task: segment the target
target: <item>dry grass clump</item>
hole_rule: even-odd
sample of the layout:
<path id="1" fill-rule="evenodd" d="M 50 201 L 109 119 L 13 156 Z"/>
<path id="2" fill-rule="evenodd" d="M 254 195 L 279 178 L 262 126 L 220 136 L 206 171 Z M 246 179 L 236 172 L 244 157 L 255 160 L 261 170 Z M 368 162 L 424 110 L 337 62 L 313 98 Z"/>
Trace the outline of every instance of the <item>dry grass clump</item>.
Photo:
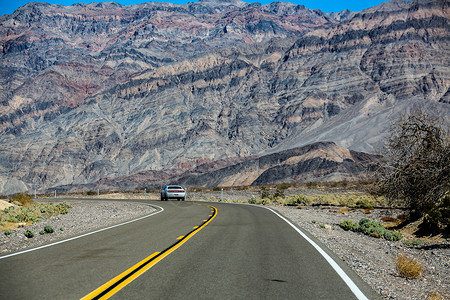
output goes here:
<path id="1" fill-rule="evenodd" d="M 389 217 L 382 217 L 381 220 L 384 224 L 384 226 L 388 228 L 397 226 L 403 222 L 401 219 Z"/>
<path id="2" fill-rule="evenodd" d="M 405 255 L 400 254 L 396 257 L 395 262 L 395 267 L 397 272 L 400 277 L 404 278 L 413 279 L 419 277 L 422 272 L 422 266 L 415 260 Z"/>
<path id="3" fill-rule="evenodd" d="M 10 203 L 15 203 L 13 204 L 19 205 L 25 207 L 29 207 L 33 205 L 34 203 L 34 202 L 31 198 L 31 196 L 23 193 L 18 193 L 11 197 L 10 198 Z"/>
<path id="4" fill-rule="evenodd" d="M 444 297 L 437 293 L 433 292 L 432 293 L 428 295 L 427 299 L 430 300 L 444 300 Z"/>
<path id="5" fill-rule="evenodd" d="M 342 214 L 348 214 L 349 212 L 348 208 L 346 207 L 343 207 L 339 208 L 339 213 Z"/>

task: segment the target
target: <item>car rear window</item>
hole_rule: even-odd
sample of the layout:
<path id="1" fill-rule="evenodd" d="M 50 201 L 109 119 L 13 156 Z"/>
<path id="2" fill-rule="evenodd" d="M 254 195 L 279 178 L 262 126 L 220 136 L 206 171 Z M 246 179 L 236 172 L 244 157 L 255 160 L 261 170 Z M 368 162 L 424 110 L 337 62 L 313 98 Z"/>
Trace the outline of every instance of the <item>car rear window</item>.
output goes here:
<path id="1" fill-rule="evenodd" d="M 170 186 L 169 185 L 168 190 L 181 190 L 184 189 L 180 186 Z"/>

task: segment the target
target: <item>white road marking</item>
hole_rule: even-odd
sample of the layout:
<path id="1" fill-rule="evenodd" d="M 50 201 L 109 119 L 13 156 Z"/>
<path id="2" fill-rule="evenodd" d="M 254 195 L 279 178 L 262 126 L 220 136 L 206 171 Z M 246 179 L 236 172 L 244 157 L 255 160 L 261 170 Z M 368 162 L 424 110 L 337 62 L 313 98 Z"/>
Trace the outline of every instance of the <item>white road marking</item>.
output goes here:
<path id="1" fill-rule="evenodd" d="M 272 209 L 267 207 L 258 205 L 258 207 L 266 208 L 271 211 L 287 223 L 293 228 L 319 252 L 337 273 L 347 285 L 356 297 L 360 300 L 368 300 L 368 299 L 352 280 L 338 264 L 318 245 L 312 240 L 296 226 L 283 216 L 279 213 Z"/>
<path id="2" fill-rule="evenodd" d="M 164 211 L 164 210 L 161 206 L 151 204 L 147 204 L 147 205 L 159 208 L 161 210 L 142 217 L 125 222 L 97 230 L 90 232 L 77 236 L 67 239 L 59 241 L 49 244 L 30 249 L 25 250 L 10 254 L 3 256 L 0 257 L 0 259 L 4 259 L 5 258 L 14 256 L 41 249 L 60 244 L 73 240 L 97 233 L 117 227 L 124 225 L 144 219 L 151 216 L 155 215 Z M 138 202 L 141 204 L 146 204 L 144 203 Z"/>

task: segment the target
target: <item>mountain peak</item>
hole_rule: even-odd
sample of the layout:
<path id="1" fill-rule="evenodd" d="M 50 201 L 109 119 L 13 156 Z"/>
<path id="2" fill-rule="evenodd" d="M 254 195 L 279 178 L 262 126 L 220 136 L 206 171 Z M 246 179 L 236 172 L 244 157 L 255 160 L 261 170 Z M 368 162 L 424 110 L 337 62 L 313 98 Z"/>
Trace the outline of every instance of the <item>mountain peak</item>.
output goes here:
<path id="1" fill-rule="evenodd" d="M 113 178 L 146 172 L 155 178 L 172 173 L 199 172 L 197 167 L 208 165 L 206 169 L 217 170 L 216 166 L 233 167 L 237 172 L 221 179 L 220 184 L 263 182 L 279 180 L 305 180 L 298 170 L 307 170 L 309 178 L 332 178 L 326 175 L 359 170 L 355 160 L 364 156 L 350 151 L 376 152 L 391 123 L 399 114 L 421 105 L 446 120 L 450 114 L 450 81 L 448 37 L 448 1 L 441 0 L 395 1 L 357 13 L 328 14 L 287 3 L 265 5 L 217 1 L 177 5 L 155 2 L 124 6 L 113 3 L 97 3 L 68 6 L 43 4 L 30 4 L 0 19 L 0 131 L 2 150 L 0 154 L 0 194 L 25 191 L 38 185 L 37 189 L 95 183 L 104 178 Z M 307 153 L 291 156 L 292 149 L 323 141 L 334 141 L 339 147 L 310 146 Z M 259 157 L 254 163 L 244 164 L 250 157 Z M 251 167 L 244 174 L 237 169 Z"/>

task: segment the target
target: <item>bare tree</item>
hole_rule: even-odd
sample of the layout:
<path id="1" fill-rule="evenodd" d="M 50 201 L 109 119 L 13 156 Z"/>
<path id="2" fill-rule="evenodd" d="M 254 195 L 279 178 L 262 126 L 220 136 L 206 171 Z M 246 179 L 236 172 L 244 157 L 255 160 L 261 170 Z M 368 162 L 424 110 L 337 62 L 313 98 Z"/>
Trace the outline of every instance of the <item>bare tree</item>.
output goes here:
<path id="1" fill-rule="evenodd" d="M 393 202 L 410 208 L 412 218 L 418 218 L 423 216 L 436 219 L 431 221 L 437 224 L 448 222 L 448 204 L 450 181 L 450 148 L 448 127 L 444 126 L 438 119 L 434 118 L 422 111 L 403 117 L 393 123 L 390 129 L 390 135 L 385 144 L 384 153 L 385 160 L 379 170 L 378 191 Z"/>

